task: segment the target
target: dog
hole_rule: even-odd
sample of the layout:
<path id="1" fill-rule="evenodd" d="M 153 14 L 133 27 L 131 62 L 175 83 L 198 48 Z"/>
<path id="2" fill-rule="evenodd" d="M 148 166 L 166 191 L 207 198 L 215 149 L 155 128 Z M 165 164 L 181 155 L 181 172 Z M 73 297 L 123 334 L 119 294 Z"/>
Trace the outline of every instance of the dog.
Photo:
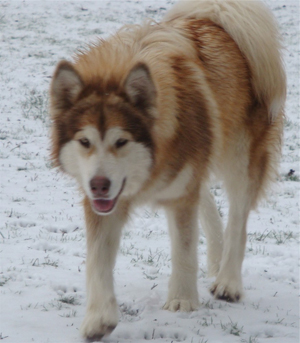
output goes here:
<path id="1" fill-rule="evenodd" d="M 101 40 L 75 55 L 73 62 L 61 61 L 56 68 L 50 88 L 50 109 L 52 121 L 52 157 L 55 165 L 76 179 L 84 195 L 83 205 L 85 214 L 87 243 L 86 275 L 87 281 L 87 310 L 81 329 L 82 335 L 89 341 L 99 340 L 112 332 L 118 322 L 118 308 L 114 292 L 113 271 L 122 229 L 132 209 L 141 204 L 150 203 L 166 209 L 171 240 L 172 273 L 170 278 L 168 296 L 164 309 L 172 311 L 192 311 L 198 309 L 197 273 L 198 217 L 207 238 L 208 260 L 208 274 L 217 277 L 210 290 L 214 297 L 228 301 L 239 301 L 243 294 L 241 271 L 246 241 L 246 226 L 249 213 L 265 194 L 269 185 L 276 177 L 281 147 L 286 89 L 286 79 L 281 56 L 281 41 L 276 23 L 269 9 L 260 1 L 199 0 L 178 2 L 159 24 L 148 20 L 142 25 L 127 25 L 107 40 Z M 227 227 L 223 234 L 222 223 L 209 187 L 212 176 L 221 180 L 227 193 L 230 207 Z"/>

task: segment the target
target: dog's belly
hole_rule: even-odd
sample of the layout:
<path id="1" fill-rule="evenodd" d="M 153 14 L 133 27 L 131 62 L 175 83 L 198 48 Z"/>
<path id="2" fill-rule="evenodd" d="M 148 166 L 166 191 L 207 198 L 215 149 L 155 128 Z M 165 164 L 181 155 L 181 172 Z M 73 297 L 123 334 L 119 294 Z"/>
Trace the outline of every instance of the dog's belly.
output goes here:
<path id="1" fill-rule="evenodd" d="M 167 184 L 165 180 L 161 182 L 165 184 L 162 186 L 160 182 L 159 182 L 154 195 L 154 202 L 158 203 L 179 198 L 185 195 L 188 186 L 192 178 L 193 172 L 191 165 L 187 164 L 178 174 L 175 178 L 168 183 Z"/>

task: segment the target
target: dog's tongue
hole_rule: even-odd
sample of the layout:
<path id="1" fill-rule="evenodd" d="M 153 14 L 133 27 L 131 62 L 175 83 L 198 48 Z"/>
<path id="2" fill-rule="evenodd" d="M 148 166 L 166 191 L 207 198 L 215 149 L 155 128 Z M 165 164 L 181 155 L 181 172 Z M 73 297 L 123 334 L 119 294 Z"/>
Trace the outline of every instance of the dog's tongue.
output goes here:
<path id="1" fill-rule="evenodd" d="M 93 201 L 93 204 L 95 208 L 98 212 L 108 212 L 113 208 L 114 204 L 114 200 L 98 199 Z"/>

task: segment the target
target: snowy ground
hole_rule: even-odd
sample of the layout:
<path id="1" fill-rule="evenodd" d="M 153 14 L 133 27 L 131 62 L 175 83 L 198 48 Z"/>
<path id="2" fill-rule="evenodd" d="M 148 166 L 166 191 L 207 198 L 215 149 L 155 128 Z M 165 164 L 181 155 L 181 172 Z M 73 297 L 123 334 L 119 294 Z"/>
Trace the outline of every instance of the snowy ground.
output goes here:
<path id="1" fill-rule="evenodd" d="M 159 20 L 173 2 L 168 0 L 134 1 L 121 0 L 92 2 L 0 1 L 0 168 L 1 176 L 0 209 L 0 340 L 6 343 L 48 342 L 55 343 L 82 342 L 78 329 L 83 318 L 85 309 L 85 233 L 79 194 L 73 180 L 52 169 L 49 160 L 49 120 L 47 116 L 47 93 L 51 76 L 56 63 L 63 58 L 69 59 L 75 51 L 98 36 L 105 37 L 125 23 L 139 23 L 147 16 Z M 124 232 L 115 272 L 116 288 L 120 311 L 120 322 L 115 331 L 105 342 L 143 342 L 150 339 L 159 342 L 218 343 L 222 342 L 269 343 L 299 343 L 299 300 L 298 296 L 299 276 L 299 38 L 299 4 L 297 0 L 289 1 L 267 0 L 279 22 L 285 45 L 285 60 L 288 77 L 288 95 L 286 113 L 285 137 L 280 182 L 257 212 L 251 214 L 248 229 L 248 240 L 243 272 L 244 284 L 246 296 L 240 304 L 231 304 L 214 300 L 208 291 L 211 281 L 206 276 L 206 240 L 202 234 L 199 243 L 199 291 L 202 305 L 198 311 L 189 314 L 171 313 L 161 310 L 167 295 L 167 284 L 170 273 L 170 248 L 163 211 L 154 212 L 147 208 L 138 209 Z M 219 207 L 225 222 L 227 215 L 227 206 L 221 188 L 213 189 Z M 291 168 L 296 171 L 292 176 L 287 175 Z"/>

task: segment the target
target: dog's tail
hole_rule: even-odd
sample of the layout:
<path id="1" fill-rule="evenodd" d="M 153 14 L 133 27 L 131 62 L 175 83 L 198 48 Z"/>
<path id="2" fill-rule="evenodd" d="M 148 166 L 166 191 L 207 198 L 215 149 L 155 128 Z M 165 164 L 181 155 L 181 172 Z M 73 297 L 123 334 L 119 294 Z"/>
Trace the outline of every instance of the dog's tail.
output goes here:
<path id="1" fill-rule="evenodd" d="M 238 45 L 240 50 L 248 61 L 252 76 L 252 83 L 254 91 L 259 101 L 264 102 L 268 107 L 271 120 L 276 118 L 277 114 L 282 113 L 286 95 L 286 78 L 281 55 L 281 39 L 275 19 L 269 9 L 261 1 L 233 0 L 181 0 L 169 11 L 164 19 L 166 21 L 178 18 L 186 18 L 209 19 L 224 29 L 233 39 Z"/>

